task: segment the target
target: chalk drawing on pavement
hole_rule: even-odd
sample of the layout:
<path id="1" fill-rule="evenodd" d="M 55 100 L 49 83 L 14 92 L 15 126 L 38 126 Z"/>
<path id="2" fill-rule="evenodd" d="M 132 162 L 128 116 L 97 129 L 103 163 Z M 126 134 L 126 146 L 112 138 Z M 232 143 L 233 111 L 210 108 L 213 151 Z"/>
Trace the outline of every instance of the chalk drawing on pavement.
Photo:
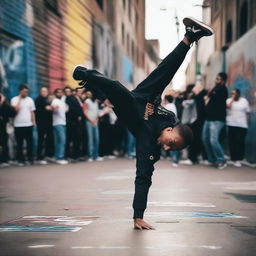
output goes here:
<path id="1" fill-rule="evenodd" d="M 28 246 L 28 248 L 51 248 L 56 246 L 54 245 L 32 245 Z"/>
<path id="2" fill-rule="evenodd" d="M 252 181 L 248 182 L 214 182 L 210 183 L 213 185 L 217 185 L 224 186 L 225 189 L 232 190 L 256 190 L 256 181 Z"/>
<path id="3" fill-rule="evenodd" d="M 233 213 L 225 212 L 149 212 L 145 214 L 148 217 L 166 217 L 182 219 L 199 218 L 248 218 L 244 216 L 239 216 Z"/>
<path id="4" fill-rule="evenodd" d="M 205 207 L 207 208 L 216 207 L 215 205 L 208 203 L 201 203 L 185 202 L 148 202 L 148 206 L 157 207 L 188 207 Z"/>
<path id="5" fill-rule="evenodd" d="M 102 176 L 95 178 L 98 180 L 123 180 L 130 179 L 134 179 L 134 176 Z"/>
<path id="6" fill-rule="evenodd" d="M 10 231 L 15 232 L 76 232 L 80 230 L 82 226 L 86 226 L 90 224 L 99 217 L 93 216 L 37 216 L 25 216 L 20 218 L 9 221 L 0 224 L 0 232 L 6 232 Z"/>

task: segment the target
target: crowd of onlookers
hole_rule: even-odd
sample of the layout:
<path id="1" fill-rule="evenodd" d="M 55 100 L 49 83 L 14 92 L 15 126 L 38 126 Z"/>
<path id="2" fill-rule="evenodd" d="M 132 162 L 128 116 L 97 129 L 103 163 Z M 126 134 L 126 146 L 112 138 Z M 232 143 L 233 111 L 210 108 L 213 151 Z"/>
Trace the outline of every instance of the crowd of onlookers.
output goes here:
<path id="1" fill-rule="evenodd" d="M 19 95 L 11 99 L 10 102 L 0 93 L 0 162 L 1 166 L 7 166 L 12 163 L 22 166 L 22 165 L 35 163 L 42 164 L 46 164 L 49 162 L 54 162 L 61 164 L 86 160 L 90 162 L 95 160 L 100 161 L 106 158 L 112 159 L 120 155 L 124 155 L 131 158 L 135 155 L 135 148 L 134 139 L 128 131 L 120 124 L 109 103 L 102 103 L 95 99 L 91 92 L 86 91 L 82 88 L 71 89 L 68 85 L 63 89 L 57 88 L 51 96 L 48 90 L 45 86 L 40 89 L 40 95 L 34 100 L 29 96 L 29 88 L 26 84 L 22 84 L 19 88 Z"/>
<path id="2" fill-rule="evenodd" d="M 46 87 L 40 88 L 40 95 L 34 100 L 29 96 L 29 88 L 26 84 L 22 84 L 19 89 L 19 94 L 8 101 L 3 94 L 0 94 L 0 166 L 7 166 L 12 163 L 20 166 L 33 163 L 44 164 L 55 162 L 59 164 L 66 164 L 70 162 L 85 161 L 100 161 L 106 158 L 110 159 L 119 156 L 135 157 L 135 139 L 119 121 L 114 113 L 110 102 L 106 101 L 102 102 L 96 99 L 92 93 L 81 88 L 72 89 L 68 85 L 63 89 L 57 88 L 52 96 Z M 244 147 L 250 111 L 248 101 L 243 97 L 238 89 L 231 90 L 231 96 L 228 98 L 228 89 L 226 85 L 227 77 L 226 73 L 219 73 L 216 78 L 215 85 L 209 92 L 200 84 L 187 86 L 186 91 L 182 92 L 171 90 L 165 94 L 162 104 L 165 108 L 175 113 L 182 123 L 189 125 L 193 132 L 194 137 L 192 145 L 187 150 L 187 160 L 182 160 L 181 152 L 177 151 L 167 152 L 167 156 L 172 158 L 173 166 L 178 166 L 179 163 L 190 164 L 204 163 L 213 165 L 220 169 L 225 168 L 227 164 L 224 155 L 224 151 L 220 139 L 222 132 L 226 130 L 227 134 L 230 156 L 230 163 L 237 167 L 241 167 L 241 162 L 244 157 Z M 226 123 L 227 129 L 223 129 Z"/>

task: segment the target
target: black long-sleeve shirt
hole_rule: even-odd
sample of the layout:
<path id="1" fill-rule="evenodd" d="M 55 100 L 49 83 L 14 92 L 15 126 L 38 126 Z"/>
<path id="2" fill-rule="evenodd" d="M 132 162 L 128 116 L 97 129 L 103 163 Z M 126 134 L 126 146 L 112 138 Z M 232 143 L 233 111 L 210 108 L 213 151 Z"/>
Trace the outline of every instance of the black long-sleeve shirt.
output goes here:
<path id="1" fill-rule="evenodd" d="M 155 107 L 154 114 L 149 116 L 148 120 L 144 120 L 139 123 L 137 128 L 136 139 L 136 170 L 135 189 L 135 193 L 133 202 L 134 214 L 133 218 L 143 218 L 144 212 L 146 208 L 147 204 L 148 191 L 152 183 L 151 179 L 154 169 L 154 165 L 160 158 L 161 146 L 157 144 L 157 140 L 162 130 L 168 127 L 172 127 L 176 126 L 179 122 L 173 113 L 162 108 L 161 106 Z"/>

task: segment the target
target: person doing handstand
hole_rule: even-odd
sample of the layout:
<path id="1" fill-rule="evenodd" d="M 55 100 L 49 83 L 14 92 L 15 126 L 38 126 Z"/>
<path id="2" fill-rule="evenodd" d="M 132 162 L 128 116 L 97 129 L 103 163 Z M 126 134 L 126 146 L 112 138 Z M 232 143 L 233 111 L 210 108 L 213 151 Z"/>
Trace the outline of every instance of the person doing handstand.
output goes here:
<path id="1" fill-rule="evenodd" d="M 167 110 L 160 106 L 162 92 L 169 83 L 182 63 L 192 43 L 197 41 L 204 36 L 209 36 L 213 34 L 213 30 L 205 24 L 190 17 L 185 17 L 183 21 L 186 31 L 183 39 L 177 46 L 156 68 L 150 75 L 137 86 L 134 90 L 130 91 L 119 82 L 108 78 L 96 70 L 88 69 L 80 65 L 75 67 L 73 73 L 73 78 L 78 81 L 80 85 L 93 92 L 94 95 L 102 100 L 109 100 L 113 106 L 113 109 L 119 119 L 130 131 L 136 137 L 136 168 L 135 191 L 133 202 L 133 206 L 134 212 L 133 216 L 135 229 L 155 229 L 142 219 L 147 205 L 148 192 L 152 182 L 151 180 L 154 169 L 154 164 L 160 159 L 161 147 L 165 150 L 181 150 L 191 144 L 193 137 L 192 132 L 188 126 L 181 124 L 173 112 Z"/>

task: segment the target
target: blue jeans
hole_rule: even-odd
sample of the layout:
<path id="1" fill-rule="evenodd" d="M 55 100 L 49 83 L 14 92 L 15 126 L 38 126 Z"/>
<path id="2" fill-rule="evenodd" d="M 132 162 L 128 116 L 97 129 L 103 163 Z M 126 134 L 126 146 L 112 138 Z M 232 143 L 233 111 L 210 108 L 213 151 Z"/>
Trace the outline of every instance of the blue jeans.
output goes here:
<path id="1" fill-rule="evenodd" d="M 126 153 L 128 157 L 134 157 L 135 155 L 135 143 L 136 145 L 135 137 L 128 131 L 130 130 L 127 130 L 127 134 L 126 149 Z"/>
<path id="2" fill-rule="evenodd" d="M 55 125 L 54 128 L 54 133 L 55 151 L 55 156 L 57 160 L 64 159 L 65 146 L 66 142 L 66 126 L 64 125 Z"/>
<path id="3" fill-rule="evenodd" d="M 99 151 L 99 134 L 98 125 L 94 126 L 88 121 L 86 121 L 87 132 L 88 136 L 88 157 L 91 158 L 96 159 L 98 157 Z"/>
<path id="4" fill-rule="evenodd" d="M 223 162 L 225 161 L 224 154 L 222 147 L 219 142 L 219 136 L 221 131 L 224 126 L 224 122 L 222 121 L 205 121 L 203 128 L 202 137 L 203 144 L 206 152 L 207 154 L 208 161 L 212 163 L 219 162 Z"/>
<path id="5" fill-rule="evenodd" d="M 170 155 L 172 159 L 172 162 L 178 164 L 180 160 L 181 152 L 182 151 L 170 151 Z"/>

